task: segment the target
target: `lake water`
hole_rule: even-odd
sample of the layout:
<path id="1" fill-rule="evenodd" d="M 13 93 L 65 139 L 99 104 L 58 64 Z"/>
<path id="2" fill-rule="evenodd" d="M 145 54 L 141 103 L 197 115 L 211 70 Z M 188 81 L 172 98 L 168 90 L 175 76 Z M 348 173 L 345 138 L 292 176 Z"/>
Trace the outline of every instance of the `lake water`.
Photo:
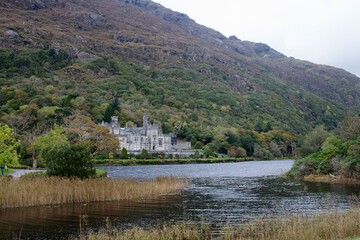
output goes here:
<path id="1" fill-rule="evenodd" d="M 187 176 L 191 183 L 190 187 L 181 193 L 157 197 L 156 199 L 144 201 L 94 203 L 49 207 L 38 207 L 21 209 L 1 210 L 0 215 L 0 239 L 7 239 L 21 235 L 21 239 L 67 239 L 71 234 L 78 235 L 80 222 L 85 222 L 86 228 L 96 229 L 103 226 L 107 217 L 114 226 L 122 227 L 139 226 L 145 227 L 170 222 L 180 222 L 185 220 L 198 221 L 207 221 L 217 224 L 224 222 L 241 222 L 267 214 L 272 214 L 278 212 L 295 212 L 312 213 L 326 209 L 330 204 L 342 210 L 350 207 L 349 201 L 353 198 L 352 194 L 359 195 L 360 191 L 360 186 L 354 185 L 319 183 L 285 180 L 279 176 L 291 168 L 293 160 L 283 160 L 281 161 L 264 161 L 233 163 L 188 165 L 135 166 L 101 167 L 107 170 L 110 177 L 146 179 L 162 176 Z"/>

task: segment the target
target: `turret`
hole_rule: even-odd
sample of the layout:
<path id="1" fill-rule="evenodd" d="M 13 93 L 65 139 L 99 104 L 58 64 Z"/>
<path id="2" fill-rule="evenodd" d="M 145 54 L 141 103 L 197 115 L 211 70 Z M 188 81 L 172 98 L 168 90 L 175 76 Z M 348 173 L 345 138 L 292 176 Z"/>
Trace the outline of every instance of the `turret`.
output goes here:
<path id="1" fill-rule="evenodd" d="M 111 118 L 111 122 L 116 124 L 117 126 L 118 122 L 118 116 L 112 116 Z"/>
<path id="2" fill-rule="evenodd" d="M 147 127 L 148 125 L 148 116 L 145 116 L 144 114 L 143 119 L 143 127 Z"/>

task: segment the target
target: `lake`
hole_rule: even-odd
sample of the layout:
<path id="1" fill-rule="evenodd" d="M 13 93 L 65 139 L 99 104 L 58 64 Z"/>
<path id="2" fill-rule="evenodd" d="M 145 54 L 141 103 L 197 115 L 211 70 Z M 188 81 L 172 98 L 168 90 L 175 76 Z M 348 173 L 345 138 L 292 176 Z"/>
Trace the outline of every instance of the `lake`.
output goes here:
<path id="1" fill-rule="evenodd" d="M 151 200 L 144 201 L 92 203 L 49 207 L 38 207 L 18 209 L 0 210 L 0 239 L 7 239 L 21 234 L 21 239 L 66 239 L 71 235 L 77 235 L 79 231 L 80 221 L 89 229 L 97 229 L 105 225 L 106 217 L 112 222 L 113 226 L 122 227 L 140 226 L 144 227 L 171 222 L 181 222 L 185 220 L 196 222 L 207 221 L 217 225 L 226 222 L 243 222 L 257 217 L 280 212 L 295 212 L 312 213 L 326 209 L 330 205 L 342 210 L 350 207 L 349 201 L 353 198 L 353 194 L 360 195 L 360 185 L 351 185 L 309 182 L 286 180 L 279 176 L 290 169 L 294 161 L 289 159 L 280 161 L 259 161 L 234 163 L 175 165 L 100 167 L 107 170 L 110 177 L 120 178 L 124 177 L 128 178 L 147 179 L 163 176 L 185 176 L 192 182 L 189 187 L 180 193 L 161 196 Z"/>

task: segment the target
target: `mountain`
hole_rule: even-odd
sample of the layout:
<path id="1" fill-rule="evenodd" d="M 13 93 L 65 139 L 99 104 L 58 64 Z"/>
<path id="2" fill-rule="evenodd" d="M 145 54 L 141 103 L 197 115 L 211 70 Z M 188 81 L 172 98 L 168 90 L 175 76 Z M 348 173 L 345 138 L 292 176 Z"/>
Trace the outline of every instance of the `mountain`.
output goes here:
<path id="1" fill-rule="evenodd" d="M 235 36 L 227 37 L 216 31 L 198 24 L 186 15 L 171 10 L 151 1 L 145 0 L 1 0 L 0 5 L 0 97 L 0 116 L 3 122 L 8 122 L 11 114 L 18 115 L 27 109 L 36 112 L 37 121 L 42 118 L 61 122 L 67 115 L 80 114 L 89 116 L 96 122 L 103 120 L 106 109 L 110 104 L 112 111 L 119 116 L 122 124 L 129 121 L 139 125 L 144 114 L 149 115 L 151 120 L 160 124 L 165 132 L 176 132 L 184 138 L 206 139 L 206 133 L 217 127 L 232 127 L 265 131 L 271 129 L 281 129 L 302 135 L 317 125 L 323 124 L 330 129 L 336 127 L 345 116 L 360 113 L 360 79 L 344 70 L 287 57 L 265 44 L 241 40 Z"/>

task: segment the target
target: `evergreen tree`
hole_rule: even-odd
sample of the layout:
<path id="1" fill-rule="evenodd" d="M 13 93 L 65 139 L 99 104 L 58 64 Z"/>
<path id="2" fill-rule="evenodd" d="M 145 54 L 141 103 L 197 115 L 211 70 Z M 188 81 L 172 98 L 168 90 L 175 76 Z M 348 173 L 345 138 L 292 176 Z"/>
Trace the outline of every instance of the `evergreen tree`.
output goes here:
<path id="1" fill-rule="evenodd" d="M 113 111 L 113 110 L 111 106 L 108 106 L 105 111 L 103 121 L 104 119 L 104 122 L 110 123 L 111 121 L 111 117 L 112 117 L 114 112 Z"/>
<path id="2" fill-rule="evenodd" d="M 150 157 L 146 149 L 142 149 L 142 151 L 140 155 L 140 158 L 143 159 L 149 159 Z"/>
<path id="3" fill-rule="evenodd" d="M 272 126 L 270 122 L 267 122 L 266 127 L 265 133 L 266 132 L 271 131 L 272 130 Z"/>
<path id="4" fill-rule="evenodd" d="M 113 101 L 110 105 L 110 108 L 111 106 L 113 112 L 117 111 L 119 112 L 121 111 L 119 105 L 119 101 L 117 96 L 115 96 Z"/>
<path id="5" fill-rule="evenodd" d="M 202 149 L 202 145 L 198 140 L 194 146 L 194 149 Z"/>
<path id="6" fill-rule="evenodd" d="M 199 159 L 200 158 L 200 154 L 199 150 L 196 150 L 194 155 L 196 159 Z"/>
<path id="7" fill-rule="evenodd" d="M 121 159 L 128 159 L 128 153 L 126 148 L 122 148 L 121 155 Z"/>
<path id="8" fill-rule="evenodd" d="M 213 151 L 209 148 L 211 147 L 206 146 L 204 149 L 204 154 L 206 158 L 208 158 L 213 155 Z"/>

